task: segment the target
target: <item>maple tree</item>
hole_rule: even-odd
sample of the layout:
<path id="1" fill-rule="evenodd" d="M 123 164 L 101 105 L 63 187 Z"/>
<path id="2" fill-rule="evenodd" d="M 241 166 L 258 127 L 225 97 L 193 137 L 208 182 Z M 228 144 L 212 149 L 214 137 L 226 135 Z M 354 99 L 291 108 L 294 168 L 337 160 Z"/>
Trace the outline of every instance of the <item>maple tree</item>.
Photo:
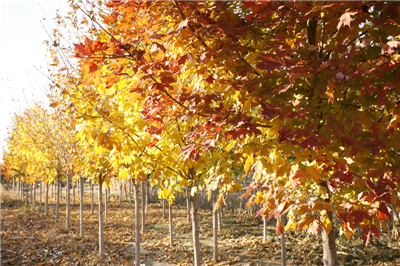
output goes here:
<path id="1" fill-rule="evenodd" d="M 399 4 L 376 2 L 279 2 L 245 1 L 241 2 L 127 1 L 111 1 L 105 5 L 95 2 L 85 5 L 71 2 L 72 9 L 83 11 L 82 24 L 77 24 L 78 18 L 70 13 L 66 19 L 58 18 L 61 24 L 86 32 L 84 39 L 65 50 L 65 58 L 78 58 L 79 66 L 59 65 L 64 59 L 56 54 L 57 46 L 52 47 L 53 63 L 59 70 L 53 74 L 53 90 L 61 93 L 59 98 L 53 100 L 52 107 L 59 106 L 80 125 L 79 133 L 70 137 L 87 145 L 81 155 L 84 159 L 68 169 L 79 168 L 78 172 L 99 184 L 99 228 L 102 228 L 101 193 L 103 181 L 110 185 L 109 177 L 116 176 L 120 180 L 135 180 L 136 248 L 140 247 L 138 187 L 151 173 L 149 182 L 160 187 L 159 195 L 171 204 L 182 189 L 186 188 L 192 200 L 192 223 L 195 264 L 200 265 L 200 256 L 197 193 L 207 188 L 214 196 L 214 208 L 222 206 L 228 194 L 243 189 L 240 179 L 234 177 L 236 171 L 252 176 L 251 184 L 245 188 L 249 207 L 253 204 L 263 205 L 256 215 L 276 219 L 276 232 L 284 237 L 284 230 L 307 230 L 313 234 L 322 234 L 324 265 L 338 265 L 334 231 L 334 216 L 339 220 L 340 232 L 350 239 L 360 229 L 364 244 L 368 245 L 372 236 L 380 238 L 380 230 L 390 224 L 392 212 L 398 205 L 399 106 Z M 103 237 L 99 235 L 100 255 L 104 253 Z M 287 216 L 287 224 L 282 223 L 282 216 Z M 140 263 L 139 250 L 136 254 L 136 262 Z"/>
<path id="2" fill-rule="evenodd" d="M 324 239 L 324 262 L 328 265 L 336 265 L 336 252 L 332 227 L 333 207 L 342 222 L 341 231 L 349 237 L 353 234 L 355 226 L 360 226 L 366 245 L 372 235 L 379 237 L 379 227 L 390 219 L 389 204 L 397 205 L 397 130 L 398 46 L 397 33 L 398 4 L 369 3 L 284 2 L 236 2 L 232 3 L 214 2 L 200 3 L 178 2 L 110 2 L 107 7 L 111 10 L 104 19 L 103 36 L 108 36 L 108 41 L 88 39 L 75 47 L 78 56 L 82 58 L 82 70 L 85 74 L 85 82 L 100 86 L 112 86 L 120 76 L 129 76 L 135 83 L 130 90 L 135 97 L 144 97 L 149 121 L 159 119 L 157 128 L 164 128 L 170 119 L 166 119 L 170 113 L 188 121 L 194 116 L 203 125 L 193 125 L 187 134 L 189 144 L 182 148 L 181 156 L 185 160 L 198 158 L 199 154 L 214 148 L 223 138 L 234 140 L 226 148 L 236 145 L 235 160 L 245 162 L 245 171 L 256 170 L 249 192 L 260 186 L 264 193 L 251 199 L 264 202 L 263 215 L 278 218 L 286 211 L 290 214 L 287 228 L 308 229 L 313 233 L 322 232 Z M 283 233 L 283 226 L 278 220 L 277 231 Z M 100 70 L 108 66 L 109 74 L 103 75 Z M 308 214 L 313 211 L 320 213 L 321 217 Z M 108 62 L 120 62 L 111 68 Z M 301 218 L 297 226 L 297 217 Z"/>

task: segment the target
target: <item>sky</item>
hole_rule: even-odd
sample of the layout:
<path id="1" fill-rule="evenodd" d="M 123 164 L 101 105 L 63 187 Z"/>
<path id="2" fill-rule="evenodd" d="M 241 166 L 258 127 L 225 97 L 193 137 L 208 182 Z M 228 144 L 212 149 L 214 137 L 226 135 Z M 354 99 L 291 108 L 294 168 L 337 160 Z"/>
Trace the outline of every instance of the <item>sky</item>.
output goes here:
<path id="1" fill-rule="evenodd" d="M 41 23 L 47 28 L 55 27 L 52 19 L 58 9 L 64 14 L 68 9 L 67 1 L 63 0 L 33 1 L 20 1 L 16 0 L 10 1 L 0 0 L 0 112 L 0 162 L 6 143 L 7 133 L 10 126 L 12 116 L 21 112 L 26 108 L 30 107 L 34 101 L 39 102 L 46 106 L 49 105 L 46 95 L 46 91 L 48 87 L 48 79 L 39 72 L 36 68 L 45 73 L 47 72 L 47 64 L 50 60 L 46 51 L 46 47 L 43 43 L 44 40 L 50 40 Z M 46 16 L 47 20 L 43 20 Z"/>

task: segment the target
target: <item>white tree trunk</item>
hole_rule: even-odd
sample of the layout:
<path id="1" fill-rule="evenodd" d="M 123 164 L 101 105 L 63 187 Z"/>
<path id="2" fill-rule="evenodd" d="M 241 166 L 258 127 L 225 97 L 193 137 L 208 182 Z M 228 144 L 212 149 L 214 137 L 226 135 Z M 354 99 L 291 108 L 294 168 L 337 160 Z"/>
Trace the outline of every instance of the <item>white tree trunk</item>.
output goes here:
<path id="1" fill-rule="evenodd" d="M 45 217 L 49 216 L 48 215 L 48 199 L 49 185 L 50 184 L 46 183 L 46 189 L 45 204 Z"/>
<path id="2" fill-rule="evenodd" d="M 66 183 L 66 210 L 67 208 L 66 215 L 66 229 L 69 229 L 70 217 L 70 192 L 69 190 L 70 178 L 68 173 L 66 177 L 67 178 Z"/>
<path id="3" fill-rule="evenodd" d="M 218 231 L 221 231 L 222 229 L 222 208 L 218 208 Z"/>
<path id="4" fill-rule="evenodd" d="M 108 214 L 108 190 L 106 187 L 105 192 L 105 220 L 107 220 Z"/>
<path id="5" fill-rule="evenodd" d="M 141 204 L 142 212 L 142 232 L 144 235 L 145 231 L 145 185 L 143 181 L 141 183 L 141 194 L 142 200 Z"/>
<path id="6" fill-rule="evenodd" d="M 30 202 L 32 206 L 33 200 L 33 186 L 34 185 L 30 184 Z"/>
<path id="7" fill-rule="evenodd" d="M 59 184 L 60 188 L 60 202 L 62 202 L 62 179 L 60 182 L 60 186 Z"/>
<path id="8" fill-rule="evenodd" d="M 145 210 L 147 214 L 148 211 L 149 197 L 149 182 L 147 179 L 146 186 L 146 206 Z"/>
<path id="9" fill-rule="evenodd" d="M 285 232 L 283 232 L 283 234 L 281 236 L 281 256 L 282 266 L 286 266 L 286 249 L 285 236 Z M 280 218 L 283 226 L 285 226 L 285 220 L 286 220 L 284 216 L 281 216 Z"/>
<path id="10" fill-rule="evenodd" d="M 135 201 L 135 228 L 136 242 L 135 240 L 136 245 L 135 260 L 135 265 L 138 266 L 140 265 L 140 215 L 139 196 L 139 185 L 135 183 L 134 185 Z"/>
<path id="11" fill-rule="evenodd" d="M 43 182 L 40 182 L 40 190 L 39 195 L 40 193 L 39 204 L 39 211 L 41 211 L 42 201 L 42 190 Z"/>
<path id="12" fill-rule="evenodd" d="M 192 205 L 191 207 L 192 211 L 192 229 L 193 237 L 194 257 L 194 265 L 196 266 L 200 266 L 201 264 L 200 246 L 199 231 L 199 219 L 198 214 L 197 197 L 197 193 L 190 197 Z"/>
<path id="13" fill-rule="evenodd" d="M 323 260 L 324 266 L 337 266 L 338 264 L 336 246 L 335 239 L 334 226 L 331 231 L 328 233 L 325 232 L 325 230 L 322 230 L 323 250 Z M 333 222 L 333 213 L 330 211 L 328 211 L 328 216 L 331 222 L 332 220 Z"/>
<path id="14" fill-rule="evenodd" d="M 120 186 L 120 190 L 119 205 L 123 204 L 122 203 L 122 182 L 121 180 Z"/>
<path id="15" fill-rule="evenodd" d="M 132 182 L 130 179 L 129 184 L 129 202 L 131 208 L 132 206 Z"/>
<path id="16" fill-rule="evenodd" d="M 95 213 L 94 212 L 94 203 L 93 188 L 93 183 L 94 182 L 90 181 L 91 183 L 90 187 L 91 191 L 91 214 Z"/>
<path id="17" fill-rule="evenodd" d="M 170 233 L 169 231 L 170 235 L 170 245 L 172 248 L 173 244 L 173 234 L 172 219 L 172 207 L 170 203 L 169 204 L 169 229 Z"/>
<path id="18" fill-rule="evenodd" d="M 263 221 L 263 243 L 266 243 L 267 241 L 267 218 L 264 218 Z"/>
<path id="19" fill-rule="evenodd" d="M 217 209 L 215 209 L 215 205 L 217 201 L 218 193 L 217 189 L 212 192 L 213 196 L 212 208 L 213 218 L 213 258 L 216 263 L 218 260 L 218 214 L 219 208 Z"/>
<path id="20" fill-rule="evenodd" d="M 191 206 L 190 199 L 189 188 L 187 188 L 186 191 L 186 195 L 187 211 L 187 223 L 190 224 L 191 220 Z"/>
<path id="21" fill-rule="evenodd" d="M 79 181 L 80 187 L 80 237 L 83 237 L 83 218 L 84 212 L 83 212 L 84 194 L 84 184 L 83 179 L 80 175 L 80 183 Z"/>
<path id="22" fill-rule="evenodd" d="M 56 198 L 57 196 L 56 203 L 56 216 L 55 221 L 58 221 L 59 212 L 59 208 L 60 194 L 60 183 L 59 178 L 58 176 L 57 185 L 57 190 L 56 194 L 57 192 Z"/>
<path id="23" fill-rule="evenodd" d="M 75 188 L 77 184 L 77 179 L 74 183 L 73 181 L 73 207 L 75 207 Z"/>
<path id="24" fill-rule="evenodd" d="M 35 207 L 36 201 L 36 181 L 33 185 L 33 207 Z"/>
<path id="25" fill-rule="evenodd" d="M 99 187 L 98 196 L 99 202 L 98 200 L 99 210 L 99 253 L 100 257 L 103 257 L 104 255 L 104 236 L 103 219 L 102 200 L 102 180 L 100 180 Z"/>

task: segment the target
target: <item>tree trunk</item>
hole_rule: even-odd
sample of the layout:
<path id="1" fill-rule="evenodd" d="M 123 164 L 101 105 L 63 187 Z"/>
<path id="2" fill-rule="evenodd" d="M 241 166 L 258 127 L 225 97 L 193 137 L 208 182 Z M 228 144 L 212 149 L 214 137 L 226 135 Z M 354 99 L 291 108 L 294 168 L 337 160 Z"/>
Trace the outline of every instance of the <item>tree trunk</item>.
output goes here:
<path id="1" fill-rule="evenodd" d="M 336 247 L 335 238 L 335 234 L 333 228 L 332 229 L 329 233 L 324 232 L 326 231 L 322 229 L 323 250 L 323 260 L 324 266 L 337 266 L 338 264 Z M 333 222 L 333 213 L 330 211 L 327 212 L 329 220 Z"/>
<path id="2" fill-rule="evenodd" d="M 95 213 L 94 212 L 94 204 L 93 189 L 93 183 L 94 182 L 90 181 L 91 183 L 91 187 L 90 185 L 91 191 L 91 214 Z"/>
<path id="3" fill-rule="evenodd" d="M 29 186 L 26 182 L 26 203 L 28 206 L 29 202 Z"/>
<path id="4" fill-rule="evenodd" d="M 149 197 L 149 182 L 147 179 L 146 186 L 146 206 L 145 210 L 147 214 L 148 211 Z"/>
<path id="5" fill-rule="evenodd" d="M 126 184 L 124 179 L 124 186 L 123 186 L 125 194 L 125 201 L 129 200 L 128 199 L 127 190 Z"/>
<path id="6" fill-rule="evenodd" d="M 56 199 L 57 197 L 56 202 L 56 216 L 55 221 L 58 221 L 59 211 L 60 194 L 60 179 L 58 175 L 57 184 L 57 190 L 56 194 L 57 192 Z"/>
<path id="7" fill-rule="evenodd" d="M 39 195 L 40 193 L 39 204 L 39 211 L 41 211 L 42 199 L 42 188 L 43 182 L 40 182 L 40 190 Z"/>
<path id="8" fill-rule="evenodd" d="M 186 190 L 186 194 L 187 210 L 187 223 L 190 224 L 191 217 L 190 214 L 191 213 L 190 206 L 191 208 L 190 201 L 190 195 L 189 188 L 187 188 Z"/>
<path id="9" fill-rule="evenodd" d="M 140 215 L 139 196 L 139 185 L 135 183 L 134 185 L 135 201 L 135 228 L 136 242 L 135 261 L 135 265 L 138 266 L 140 265 Z"/>
<path id="10" fill-rule="evenodd" d="M 105 220 L 107 220 L 108 212 L 108 190 L 106 187 L 105 192 Z"/>
<path id="11" fill-rule="evenodd" d="M 51 197 L 53 197 L 54 193 L 53 194 L 54 190 L 54 183 L 56 181 L 53 181 L 53 183 L 51 185 Z"/>
<path id="12" fill-rule="evenodd" d="M 129 181 L 129 202 L 131 208 L 132 206 L 132 181 Z"/>
<path id="13" fill-rule="evenodd" d="M 163 216 L 163 218 L 166 219 L 166 212 L 165 203 L 165 199 L 164 198 L 160 199 L 162 200 Z"/>
<path id="14" fill-rule="evenodd" d="M 200 246 L 199 233 L 199 219 L 198 214 L 197 197 L 197 193 L 190 197 L 192 205 L 192 229 L 193 237 L 194 257 L 194 265 L 196 266 L 200 266 L 201 264 Z"/>
<path id="15" fill-rule="evenodd" d="M 48 215 L 48 196 L 49 186 L 47 182 L 46 185 L 46 189 L 45 204 L 45 217 L 49 216 Z"/>
<path id="16" fill-rule="evenodd" d="M 33 185 L 33 207 L 35 207 L 36 199 L 36 181 Z"/>
<path id="17" fill-rule="evenodd" d="M 145 192 L 145 185 L 143 181 L 141 183 L 141 194 L 142 200 L 141 204 L 142 212 L 142 232 L 144 235 L 145 231 L 145 194 L 144 196 Z"/>
<path id="18" fill-rule="evenodd" d="M 70 179 L 69 174 L 67 174 L 66 179 L 66 209 L 67 207 L 66 216 L 66 229 L 69 229 L 70 215 L 70 193 L 69 189 Z"/>
<path id="19" fill-rule="evenodd" d="M 123 204 L 122 203 L 122 182 L 121 180 L 120 186 L 120 190 L 119 205 Z"/>
<path id="20" fill-rule="evenodd" d="M 263 221 L 263 243 L 266 243 L 267 241 L 267 218 L 264 218 Z"/>
<path id="21" fill-rule="evenodd" d="M 32 205 L 33 201 L 33 187 L 31 183 L 30 185 L 30 202 Z"/>
<path id="22" fill-rule="evenodd" d="M 217 189 L 212 192 L 213 194 L 212 210 L 213 216 L 213 259 L 216 263 L 218 260 L 218 209 L 215 209 L 215 205 L 217 201 L 218 193 Z"/>
<path id="23" fill-rule="evenodd" d="M 218 208 L 218 231 L 221 231 L 222 229 L 222 208 Z"/>
<path id="24" fill-rule="evenodd" d="M 75 207 L 75 188 L 77 181 L 73 182 L 73 207 Z"/>
<path id="25" fill-rule="evenodd" d="M 286 266 L 286 249 L 285 236 L 285 232 L 283 232 L 283 234 L 281 236 L 281 256 L 282 266 Z M 283 226 L 285 226 L 285 220 L 286 220 L 284 216 L 281 216 L 280 218 Z"/>
<path id="26" fill-rule="evenodd" d="M 83 211 L 84 193 L 84 184 L 83 179 L 80 175 L 79 179 L 80 179 L 79 185 L 80 183 L 80 237 L 83 237 L 83 217 L 84 213 Z"/>
<path id="27" fill-rule="evenodd" d="M 98 196 L 99 218 L 99 254 L 101 258 L 104 256 L 104 236 L 103 231 L 104 233 L 103 223 L 103 219 L 102 200 L 102 181 L 100 178 Z"/>
<path id="28" fill-rule="evenodd" d="M 170 245 L 172 248 L 173 244 L 173 235 L 172 220 L 172 206 L 169 202 L 169 223 L 170 239 Z"/>
<path id="29" fill-rule="evenodd" d="M 60 188 L 60 202 L 62 202 L 62 181 L 61 179 L 59 186 L 60 186 L 59 190 Z"/>

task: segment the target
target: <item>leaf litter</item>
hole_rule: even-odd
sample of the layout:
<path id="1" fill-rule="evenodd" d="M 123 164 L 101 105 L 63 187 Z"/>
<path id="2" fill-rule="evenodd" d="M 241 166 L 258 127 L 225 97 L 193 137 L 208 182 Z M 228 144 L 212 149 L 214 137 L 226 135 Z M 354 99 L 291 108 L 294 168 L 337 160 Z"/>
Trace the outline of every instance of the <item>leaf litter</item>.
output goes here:
<path id="1" fill-rule="evenodd" d="M 45 217 L 43 204 L 40 212 L 38 206 L 26 206 L 14 197 L 11 207 L 6 207 L 2 197 L 1 220 L 1 265 L 134 265 L 135 252 L 134 211 L 126 201 L 120 207 L 117 200 L 109 202 L 108 219 L 104 219 L 105 225 L 105 256 L 101 259 L 98 255 L 98 218 L 96 209 L 94 214 L 90 214 L 90 198 L 85 196 L 84 209 L 84 237 L 79 237 L 79 204 L 71 205 L 71 213 L 70 230 L 65 229 L 65 201 L 60 206 L 59 221 L 55 222 L 55 200 L 49 197 L 49 216 Z M 219 259 L 217 264 L 212 258 L 212 220 L 211 211 L 199 209 L 200 219 L 200 233 L 202 265 L 280 265 L 281 252 L 280 239 L 276 236 L 274 223 L 270 220 L 268 230 L 268 239 L 266 243 L 262 243 L 262 220 L 243 213 L 238 219 L 236 215 L 224 210 L 222 231 L 219 232 Z M 193 265 L 193 255 L 191 225 L 187 224 L 186 207 L 173 205 L 173 223 L 174 245 L 170 247 L 168 221 L 162 217 L 162 208 L 160 203 L 150 203 L 146 218 L 146 232 L 141 234 L 141 265 Z M 392 265 L 400 262 L 400 247 L 391 241 L 388 235 L 384 233 L 379 241 L 375 239 L 368 247 L 364 247 L 361 240 L 337 237 L 339 265 Z M 286 233 L 287 255 L 288 265 L 322 265 L 322 244 L 321 237 L 291 230 Z"/>

